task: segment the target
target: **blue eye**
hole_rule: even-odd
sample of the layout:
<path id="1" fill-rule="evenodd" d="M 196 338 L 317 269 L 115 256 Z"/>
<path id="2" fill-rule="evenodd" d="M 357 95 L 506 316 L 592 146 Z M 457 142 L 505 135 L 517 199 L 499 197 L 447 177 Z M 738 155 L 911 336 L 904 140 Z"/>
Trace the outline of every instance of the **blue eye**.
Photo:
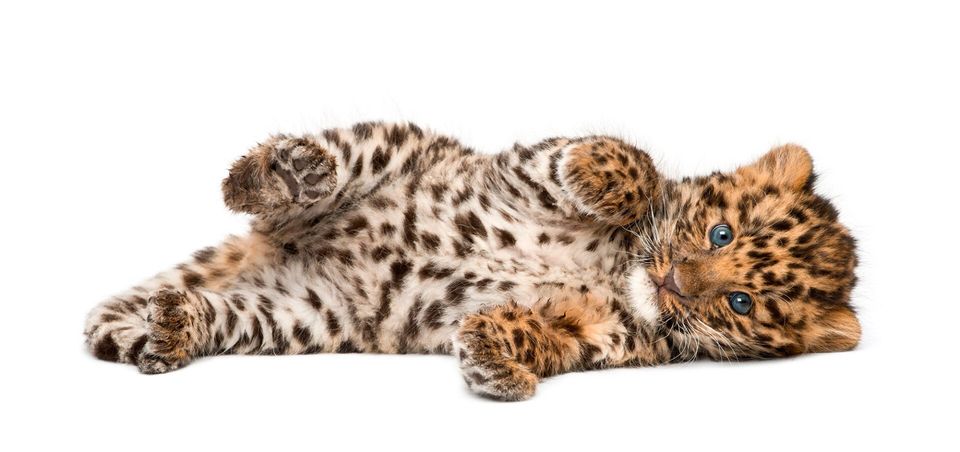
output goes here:
<path id="1" fill-rule="evenodd" d="M 729 303 L 732 309 L 739 314 L 744 315 L 749 312 L 753 304 L 751 297 L 747 294 L 742 292 L 733 292 L 728 295 Z"/>
<path id="2" fill-rule="evenodd" d="M 729 226 L 725 224 L 721 224 L 714 227 L 710 232 L 710 240 L 713 245 L 717 247 L 722 247 L 731 243 L 734 237 L 733 232 Z"/>

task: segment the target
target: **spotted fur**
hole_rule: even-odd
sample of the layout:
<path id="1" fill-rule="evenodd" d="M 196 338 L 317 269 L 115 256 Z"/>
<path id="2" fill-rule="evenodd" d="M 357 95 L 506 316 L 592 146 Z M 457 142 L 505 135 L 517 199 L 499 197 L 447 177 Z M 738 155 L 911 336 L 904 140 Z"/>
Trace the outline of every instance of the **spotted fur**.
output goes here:
<path id="1" fill-rule="evenodd" d="M 532 396 L 539 378 L 570 371 L 608 367 L 652 365 L 705 356 L 717 359 L 754 358 L 850 349 L 859 341 L 859 326 L 849 304 L 855 263 L 854 242 L 829 203 L 813 192 L 812 164 L 806 151 L 794 146 L 776 148 L 756 163 L 731 173 L 677 181 L 662 178 L 645 152 L 612 137 L 556 138 L 494 154 L 477 154 L 455 140 L 408 124 L 363 123 L 310 136 L 274 135 L 235 163 L 222 186 L 228 208 L 253 215 L 251 233 L 196 252 L 192 259 L 100 304 L 90 313 L 85 331 L 89 348 L 99 359 L 136 364 L 143 373 L 166 373 L 202 356 L 227 353 L 257 354 L 340 353 L 451 353 L 459 358 L 464 378 L 471 390 L 496 399 L 521 400 Z M 749 315 L 737 315 L 726 306 L 723 296 L 731 290 L 748 291 L 757 301 Z M 706 233 L 719 221 L 730 225 L 738 236 L 728 248 L 711 249 Z"/>

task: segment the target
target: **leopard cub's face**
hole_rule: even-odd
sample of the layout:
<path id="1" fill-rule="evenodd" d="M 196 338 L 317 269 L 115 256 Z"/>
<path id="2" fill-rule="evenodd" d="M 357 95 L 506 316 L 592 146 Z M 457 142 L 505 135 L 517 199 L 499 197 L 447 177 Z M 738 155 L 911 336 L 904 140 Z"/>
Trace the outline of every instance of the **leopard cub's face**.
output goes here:
<path id="1" fill-rule="evenodd" d="M 646 284 L 653 289 L 658 326 L 679 342 L 674 345 L 687 355 L 705 355 L 717 359 L 773 357 L 809 352 L 849 350 L 860 341 L 860 325 L 848 301 L 855 282 L 855 242 L 845 227 L 838 222 L 836 211 L 828 201 L 813 192 L 812 162 L 808 153 L 798 146 L 789 145 L 772 150 L 755 163 L 728 174 L 715 173 L 711 176 L 673 183 L 665 190 L 663 206 L 650 216 L 644 239 L 643 264 L 647 275 L 635 271 L 632 278 L 650 277 L 648 282 L 631 281 L 632 286 Z"/>

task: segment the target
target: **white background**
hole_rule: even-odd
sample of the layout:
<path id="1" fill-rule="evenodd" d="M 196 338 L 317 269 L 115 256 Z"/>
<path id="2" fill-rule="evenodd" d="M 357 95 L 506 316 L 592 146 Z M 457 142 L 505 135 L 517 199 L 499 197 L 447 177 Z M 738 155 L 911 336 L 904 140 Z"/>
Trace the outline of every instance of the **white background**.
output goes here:
<path id="1" fill-rule="evenodd" d="M 144 7 L 128 2 L 4 2 L 0 8 L 0 148 L 2 350 L 0 450 L 432 450 L 517 450 L 523 447 L 592 450 L 863 450 L 875 446 L 957 451 L 956 329 L 957 325 L 957 197 L 960 112 L 960 15 L 946 3 L 806 2 L 781 7 L 769 2 L 670 2 L 670 6 L 497 2 L 455 7 L 454 2 L 343 2 L 338 6 L 306 6 L 279 2 L 206 4 L 167 1 Z M 745 164 L 775 144 L 793 141 L 809 147 L 821 176 L 819 189 L 833 199 L 861 243 L 862 263 L 855 301 L 862 313 L 863 342 L 854 352 L 769 362 L 726 364 L 712 362 L 564 375 L 544 381 L 532 401 L 504 405 L 469 395 L 452 357 L 345 355 L 206 358 L 170 375 L 142 376 L 133 367 L 96 361 L 82 347 L 83 318 L 92 305 L 231 233 L 244 232 L 247 220 L 224 209 L 218 187 L 229 163 L 270 133 L 312 131 L 368 119 L 414 120 L 488 152 L 550 136 L 609 132 L 643 145 L 671 175 L 693 174 Z"/>

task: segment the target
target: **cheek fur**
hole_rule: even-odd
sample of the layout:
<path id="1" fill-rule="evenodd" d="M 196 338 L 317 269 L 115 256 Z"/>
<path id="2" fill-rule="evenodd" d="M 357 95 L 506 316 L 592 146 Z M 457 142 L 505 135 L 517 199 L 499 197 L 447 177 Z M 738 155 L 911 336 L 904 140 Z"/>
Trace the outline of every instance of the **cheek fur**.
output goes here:
<path id="1" fill-rule="evenodd" d="M 638 316 L 650 324 L 655 324 L 660 314 L 657 302 L 657 288 L 644 268 L 638 265 L 628 273 L 628 299 L 630 304 L 634 309 Z"/>

